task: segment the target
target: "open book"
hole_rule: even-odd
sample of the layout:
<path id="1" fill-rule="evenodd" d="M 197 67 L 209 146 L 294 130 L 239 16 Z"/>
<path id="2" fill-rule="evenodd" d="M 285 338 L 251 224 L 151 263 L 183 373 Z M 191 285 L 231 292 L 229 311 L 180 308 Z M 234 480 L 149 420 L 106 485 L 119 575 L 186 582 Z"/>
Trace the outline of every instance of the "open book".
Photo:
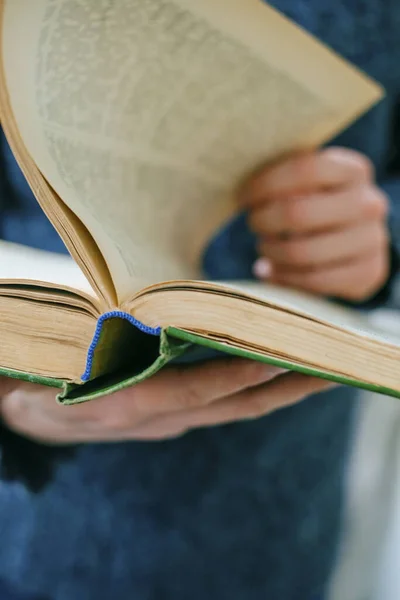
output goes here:
<path id="1" fill-rule="evenodd" d="M 59 397 L 66 403 L 86 400 L 142 380 L 195 347 L 202 346 L 400 396 L 400 342 L 384 334 L 358 315 L 312 297 L 256 283 L 202 282 L 201 255 L 210 238 L 235 212 L 234 191 L 242 179 L 261 164 L 292 152 L 321 146 L 380 100 L 383 89 L 266 4 L 256 0 L 117 0 L 111 3 L 94 0 L 3 0 L 1 6 L 1 42 L 0 105 L 2 126 L 15 155 L 37 199 L 69 249 L 73 259 L 0 243 L 0 368 L 2 373 L 63 388 Z"/>

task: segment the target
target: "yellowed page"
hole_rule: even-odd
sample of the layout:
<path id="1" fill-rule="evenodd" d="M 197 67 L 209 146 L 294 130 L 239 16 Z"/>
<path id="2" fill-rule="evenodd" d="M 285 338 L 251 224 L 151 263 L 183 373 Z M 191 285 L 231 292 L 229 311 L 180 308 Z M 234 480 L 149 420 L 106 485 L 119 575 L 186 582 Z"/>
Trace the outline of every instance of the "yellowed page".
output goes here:
<path id="1" fill-rule="evenodd" d="M 149 327 L 175 328 L 219 340 L 232 346 L 288 358 L 292 362 L 343 375 L 359 381 L 400 391 L 400 372 L 398 368 L 400 357 L 400 338 L 387 335 L 386 331 L 351 313 L 329 305 L 326 301 L 304 297 L 264 286 L 264 290 L 242 286 L 226 286 L 211 284 L 202 288 L 189 282 L 183 282 L 170 288 L 154 287 L 152 291 L 137 296 L 130 309 L 130 314 Z"/>
<path id="2" fill-rule="evenodd" d="M 3 372 L 9 370 L 81 383 L 81 376 L 85 369 L 88 348 L 96 325 L 96 318 L 87 311 L 81 310 L 72 310 L 67 306 L 45 303 L 41 300 L 36 298 L 22 299 L 18 302 L 15 298 L 0 296 L 0 308 L 1 312 L 0 327 L 0 365 Z"/>
<path id="3" fill-rule="evenodd" d="M 387 338 L 385 332 L 371 331 L 368 325 L 359 329 L 349 322 L 345 324 L 343 319 L 329 317 L 329 326 L 325 324 L 326 311 L 320 311 L 321 318 L 303 318 L 298 314 L 304 314 L 304 309 L 277 309 L 278 303 L 266 299 L 257 302 L 240 294 L 225 294 L 215 288 L 214 293 L 210 290 L 179 289 L 176 285 L 175 289 L 160 289 L 149 294 L 137 297 L 131 309 L 131 315 L 149 327 L 171 327 L 197 333 L 206 337 L 212 336 L 241 347 L 246 346 L 265 353 L 286 357 L 297 363 L 340 374 L 375 385 L 400 390 L 400 372 L 398 368 L 400 357 L 400 343 Z M 299 303 L 293 297 L 291 304 L 295 306 Z"/>
<path id="4" fill-rule="evenodd" d="M 287 288 L 264 283 L 232 282 L 225 285 L 227 291 L 239 293 L 275 307 L 292 312 L 316 321 L 366 337 L 395 345 L 400 347 L 400 331 L 389 330 L 382 327 L 372 314 L 363 314 L 359 311 L 348 308 L 314 295 Z"/>
<path id="5" fill-rule="evenodd" d="M 121 302 L 145 285 L 168 279 L 195 278 L 199 276 L 198 257 L 209 236 L 235 209 L 231 193 L 242 177 L 260 163 L 287 152 L 322 143 L 381 97 L 381 89 L 258 0 L 116 0 L 112 3 L 92 0 L 5 0 L 3 58 L 10 101 L 25 144 L 50 184 L 89 229 L 109 266 Z"/>
<path id="6" fill-rule="evenodd" d="M 258 304 L 264 304 L 280 310 L 290 312 L 302 317 L 369 338 L 373 338 L 385 343 L 393 344 L 400 347 L 400 330 L 384 328 L 374 313 L 363 313 L 312 294 L 263 282 L 237 281 L 228 282 L 187 281 L 171 282 L 153 286 L 140 292 L 135 299 L 127 304 L 125 308 L 129 311 L 134 310 L 140 298 L 156 293 L 163 293 L 168 290 L 176 290 L 178 295 L 187 290 L 196 290 L 200 292 L 209 292 L 210 308 L 213 304 L 213 295 L 218 295 L 252 301 Z M 190 315 L 191 309 L 189 302 L 181 306 L 181 311 Z"/>

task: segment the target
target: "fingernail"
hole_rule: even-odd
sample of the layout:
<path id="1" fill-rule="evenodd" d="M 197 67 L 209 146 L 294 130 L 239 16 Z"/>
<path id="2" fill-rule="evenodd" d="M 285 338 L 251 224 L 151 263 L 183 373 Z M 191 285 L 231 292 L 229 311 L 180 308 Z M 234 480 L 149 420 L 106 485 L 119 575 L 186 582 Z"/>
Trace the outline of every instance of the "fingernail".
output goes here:
<path id="1" fill-rule="evenodd" d="M 254 263 L 253 268 L 253 272 L 256 277 L 260 279 L 267 279 L 271 277 L 272 273 L 272 263 L 268 259 L 264 258 L 260 258 Z"/>

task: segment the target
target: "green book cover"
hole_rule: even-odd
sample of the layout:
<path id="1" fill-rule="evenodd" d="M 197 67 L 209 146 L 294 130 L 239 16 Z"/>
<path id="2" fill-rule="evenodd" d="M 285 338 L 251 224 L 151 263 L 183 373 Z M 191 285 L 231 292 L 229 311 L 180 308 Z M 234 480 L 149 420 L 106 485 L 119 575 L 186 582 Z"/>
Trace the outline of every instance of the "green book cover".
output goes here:
<path id="1" fill-rule="evenodd" d="M 100 377 L 80 386 L 63 385 L 63 390 L 58 397 L 61 402 L 67 404 L 72 404 L 86 401 L 133 386 L 148 378 L 153 376 L 161 369 L 171 363 L 186 362 L 185 358 L 192 362 L 203 358 L 217 359 L 215 353 L 219 356 L 228 355 L 257 361 L 281 367 L 290 371 L 296 371 L 308 375 L 322 378 L 338 384 L 347 385 L 389 396 L 400 398 L 400 392 L 384 387 L 370 384 L 347 377 L 268 356 L 259 352 L 240 349 L 227 344 L 171 327 L 161 332 L 159 338 L 156 338 L 157 350 L 154 344 L 147 345 L 147 353 L 146 358 L 149 362 L 144 369 L 131 368 L 135 365 L 125 367 L 125 371 L 118 370 L 113 374 Z M 197 353 L 196 347 L 210 350 L 215 352 Z M 135 343 L 143 342 L 143 337 L 138 336 Z M 129 348 L 123 348 L 120 352 L 129 354 Z"/>
<path id="2" fill-rule="evenodd" d="M 400 392 L 386 387 L 373 385 L 347 377 L 273 357 L 254 351 L 244 350 L 172 327 L 165 330 L 159 330 L 148 333 L 140 330 L 132 318 L 126 315 L 126 319 L 121 319 L 121 313 L 111 318 L 109 313 L 100 319 L 88 355 L 87 371 L 83 376 L 82 385 L 70 384 L 56 379 L 40 377 L 25 373 L 0 368 L 1 375 L 48 386 L 59 388 L 58 399 L 63 404 L 70 405 L 89 401 L 131 387 L 153 376 L 160 370 L 169 364 L 178 363 L 190 363 L 206 359 L 216 360 L 219 356 L 229 355 L 261 362 L 308 375 L 318 377 L 337 383 L 351 386 L 389 396 L 400 398 Z M 121 358 L 106 372 L 102 372 L 103 354 L 114 354 Z M 124 325 L 121 333 L 121 320 Z"/>
<path id="3" fill-rule="evenodd" d="M 183 331 L 184 327 L 147 328 L 127 313 L 137 310 L 128 303 L 139 299 L 138 287 L 170 280 L 180 281 L 200 277 L 200 257 L 211 236 L 237 212 L 232 192 L 260 163 L 306 148 L 321 147 L 385 96 L 382 87 L 267 4 L 251 0 L 243 10 L 227 10 L 227 0 L 184 0 L 185 12 L 173 2 L 166 11 L 158 11 L 155 3 L 143 3 L 139 19 L 131 18 L 131 9 L 116 3 L 92 3 L 92 21 L 118 23 L 116 28 L 97 28 L 94 40 L 84 12 L 76 13 L 76 28 L 69 27 L 68 6 L 44 17 L 40 3 L 17 0 L 0 0 L 0 120 L 10 147 L 38 201 L 60 235 L 91 291 L 84 296 L 68 264 L 60 270 L 49 257 L 20 260 L 21 271 L 15 275 L 15 260 L 0 253 L 0 306 L 14 319 L 0 319 L 3 352 L 0 374 L 59 388 L 59 401 L 68 404 L 83 402 L 139 383 L 169 364 L 232 354 L 396 396 L 397 392 L 240 349 Z M 235 89 L 237 102 L 221 101 L 228 89 Z M 28 370 L 56 374 L 58 378 L 40 377 L 24 372 Z M 76 60 L 76 44 L 87 50 Z M 213 45 L 196 43 L 196 39 L 213 39 Z M 131 66 L 122 77 L 117 75 L 125 63 Z M 78 371 L 87 356 L 86 369 L 82 374 Z M 304 108 L 311 122 L 304 126 Z M 108 51 L 113 43 L 119 52 Z"/>

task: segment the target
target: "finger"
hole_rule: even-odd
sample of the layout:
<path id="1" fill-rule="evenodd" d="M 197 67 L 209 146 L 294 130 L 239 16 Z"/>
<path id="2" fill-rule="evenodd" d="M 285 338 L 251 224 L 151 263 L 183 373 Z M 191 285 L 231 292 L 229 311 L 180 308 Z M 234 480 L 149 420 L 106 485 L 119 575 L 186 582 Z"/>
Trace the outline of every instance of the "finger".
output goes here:
<path id="1" fill-rule="evenodd" d="M 283 372 L 280 368 L 251 361 L 230 358 L 185 368 L 174 368 L 164 372 L 160 377 L 144 382 L 147 387 L 146 392 L 136 396 L 136 405 L 140 404 L 140 412 L 147 415 L 162 412 L 184 410 L 208 405 L 218 400 L 253 386 L 269 381 Z"/>
<path id="2" fill-rule="evenodd" d="M 219 398 L 271 379 L 280 371 L 272 366 L 234 358 L 228 358 L 218 361 L 212 361 L 198 365 L 170 368 L 137 385 L 113 394 L 111 402 L 109 395 L 94 401 L 73 406 L 60 406 L 55 400 L 55 390 L 27 384 L 20 386 L 18 393 L 18 402 L 25 405 L 34 402 L 35 408 L 44 411 L 55 419 L 62 419 L 68 422 L 97 426 L 102 422 L 107 422 L 109 426 L 115 427 L 117 422 L 127 422 L 149 417 L 153 414 L 208 404 Z"/>
<path id="3" fill-rule="evenodd" d="M 259 246 L 260 254 L 271 261 L 274 266 L 274 273 L 278 272 L 281 267 L 293 270 L 306 268 L 328 266 L 332 264 L 338 264 L 349 261 L 355 258 L 374 253 L 382 253 L 389 243 L 389 239 L 386 226 L 378 221 L 367 221 L 361 224 L 329 232 L 301 237 L 292 237 L 287 239 L 271 238 L 261 242 Z"/>
<path id="4" fill-rule="evenodd" d="M 302 272 L 277 271 L 274 279 L 275 283 L 321 295 L 335 297 L 355 302 L 366 301 L 382 288 L 389 275 L 389 259 L 388 254 L 382 253 L 373 254 L 341 265 Z"/>
<path id="5" fill-rule="evenodd" d="M 13 430 L 26 437 L 45 443 L 61 444 L 67 441 L 71 442 L 75 440 L 75 436 L 71 436 L 71 430 L 67 436 L 68 429 L 63 419 L 54 419 L 51 414 L 43 410 L 39 402 L 35 391 L 16 389 L 7 394 L 2 398 L 1 405 L 1 416 L 5 423 Z M 31 386 L 43 389 L 45 398 L 50 398 L 50 391 L 40 386 Z M 52 402 L 56 405 L 56 391 L 52 389 Z M 42 402 L 43 397 L 39 398 Z"/>
<path id="6" fill-rule="evenodd" d="M 206 405 L 220 398 L 269 380 L 282 372 L 277 368 L 245 360 L 228 359 L 188 368 L 174 368 L 134 387 L 117 393 L 111 397 L 104 397 L 89 403 L 73 406 L 59 406 L 55 400 L 55 391 L 38 386 L 25 386 L 9 394 L 4 398 L 2 408 L 4 417 L 11 427 L 27 435 L 59 443 L 85 441 L 129 439 L 136 428 L 151 416 Z"/>
<path id="7" fill-rule="evenodd" d="M 300 401 L 306 397 L 330 388 L 333 384 L 325 381 L 308 377 L 294 373 L 279 376 L 273 381 L 239 393 L 229 398 L 220 400 L 209 406 L 160 415 L 150 419 L 130 429 L 126 429 L 116 438 L 114 432 L 108 432 L 106 438 L 93 430 L 89 433 L 77 430 L 74 439 L 76 443 L 124 440 L 160 440 L 180 436 L 191 429 L 225 424 L 233 422 L 259 418 L 276 410 Z M 53 425 L 39 418 L 38 426 L 43 434 L 41 438 L 46 442 L 69 443 L 71 434 L 67 428 L 59 426 L 56 435 Z M 22 426 L 21 432 L 29 436 L 32 428 Z"/>
<path id="8" fill-rule="evenodd" d="M 151 440 L 171 438 L 183 434 L 191 428 L 191 416 L 197 414 L 197 411 L 208 411 L 208 407 L 220 403 L 224 403 L 232 396 L 228 393 L 227 388 L 224 388 L 223 393 L 219 393 L 216 402 L 207 403 L 202 405 L 198 404 L 197 399 L 192 408 L 185 398 L 183 406 L 178 407 L 174 410 L 158 414 L 143 421 L 133 428 L 133 430 L 124 432 L 124 439 L 142 439 Z M 234 390 L 233 395 L 243 392 L 250 386 L 256 386 L 272 380 L 286 372 L 285 370 L 280 368 L 269 365 L 264 365 L 249 361 L 246 365 L 250 378 L 246 384 L 242 383 L 238 386 L 234 384 L 230 389 Z M 170 375 L 174 376 L 172 370 Z M 212 367 L 212 363 L 210 363 L 209 367 Z"/>
<path id="9" fill-rule="evenodd" d="M 181 435 L 192 429 L 225 424 L 233 422 L 259 418 L 276 410 L 300 401 L 304 398 L 332 387 L 331 383 L 321 380 L 308 377 L 294 373 L 282 375 L 273 381 L 239 393 L 208 406 L 159 415 L 131 428 L 127 428 L 116 437 L 115 432 L 108 431 L 106 435 L 93 431 L 88 432 L 79 429 L 74 432 L 74 443 L 140 440 L 159 440 L 173 438 Z M 43 416 L 36 417 L 35 429 L 40 429 L 42 441 L 61 444 L 71 442 L 71 431 L 67 428 L 60 425 L 55 429 L 53 423 L 47 421 Z M 25 426 L 19 428 L 24 435 L 31 436 L 37 439 L 38 435 L 32 435 L 32 428 Z"/>
<path id="10" fill-rule="evenodd" d="M 286 373 L 270 382 L 236 394 L 230 398 L 221 400 L 207 407 L 193 410 L 186 414 L 181 416 L 181 423 L 177 420 L 169 425 L 175 427 L 176 433 L 195 428 L 218 425 L 239 421 L 260 418 L 274 411 L 296 403 L 313 394 L 329 389 L 333 384 L 324 380 L 313 378 L 296 373 Z M 165 428 L 168 423 L 164 423 Z"/>
<path id="11" fill-rule="evenodd" d="M 226 402 L 222 401 L 210 407 L 214 414 L 197 415 L 191 421 L 191 427 L 208 425 L 212 422 L 220 424 L 241 420 L 256 419 L 267 415 L 274 411 L 297 403 L 314 394 L 332 388 L 333 384 L 324 380 L 310 377 L 297 373 L 292 372 L 283 375 L 268 383 L 238 394 Z"/>
<path id="12" fill-rule="evenodd" d="M 372 164 L 367 157 L 352 150 L 341 148 L 328 148 L 316 153 L 309 153 L 296 156 L 271 167 L 264 169 L 249 182 L 241 192 L 241 201 L 246 206 L 254 206 L 263 202 L 267 199 L 340 187 L 344 187 L 350 184 L 371 182 L 374 178 Z"/>
<path id="13" fill-rule="evenodd" d="M 268 235 L 277 236 L 288 232 L 296 234 L 318 233 L 345 226 L 365 220 L 385 220 L 388 212 L 388 200 L 384 192 L 375 186 L 367 186 L 366 185 L 327 193 L 316 193 L 305 196 L 299 196 L 279 199 L 266 203 L 250 212 L 249 217 L 249 224 L 252 231 L 259 235 Z"/>
<path id="14" fill-rule="evenodd" d="M 1 405 L 2 417 L 9 427 L 24 436 L 46 444 L 59 445 L 94 442 L 108 442 L 132 439 L 132 432 L 134 428 L 131 421 L 127 418 L 123 418 L 120 412 L 98 410 L 94 408 L 96 401 L 84 405 L 72 406 L 62 406 L 56 403 L 55 397 L 56 391 L 44 389 L 39 386 L 34 386 L 38 390 L 26 389 L 25 391 L 17 390 L 4 397 Z M 80 418 L 83 412 L 85 412 L 84 418 Z M 110 397 L 108 402 L 113 402 Z M 86 407 L 91 409 L 86 411 Z"/>

